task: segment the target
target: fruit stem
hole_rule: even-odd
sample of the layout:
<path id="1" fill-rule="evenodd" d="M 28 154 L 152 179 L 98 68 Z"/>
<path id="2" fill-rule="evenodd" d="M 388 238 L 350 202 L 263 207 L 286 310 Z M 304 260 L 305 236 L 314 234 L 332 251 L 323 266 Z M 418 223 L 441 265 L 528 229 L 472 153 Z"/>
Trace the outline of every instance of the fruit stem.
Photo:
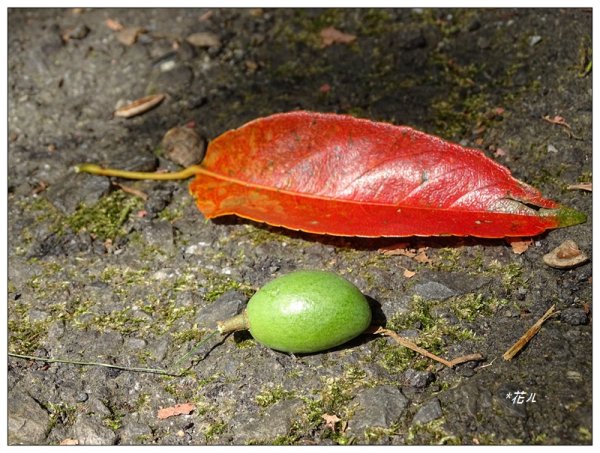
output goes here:
<path id="1" fill-rule="evenodd" d="M 95 164 L 85 163 L 75 166 L 74 168 L 76 172 L 83 172 L 101 176 L 109 176 L 130 179 L 155 180 L 176 180 L 187 179 L 197 174 L 202 172 L 201 166 L 193 165 L 185 168 L 179 171 L 175 172 L 159 173 L 161 172 L 146 172 L 130 171 L 111 168 L 104 168 Z"/>
<path id="2" fill-rule="evenodd" d="M 220 333 L 223 334 L 229 333 L 242 330 L 248 330 L 250 327 L 248 322 L 246 310 L 242 311 L 244 312 L 225 320 L 217 322 L 217 328 Z"/>

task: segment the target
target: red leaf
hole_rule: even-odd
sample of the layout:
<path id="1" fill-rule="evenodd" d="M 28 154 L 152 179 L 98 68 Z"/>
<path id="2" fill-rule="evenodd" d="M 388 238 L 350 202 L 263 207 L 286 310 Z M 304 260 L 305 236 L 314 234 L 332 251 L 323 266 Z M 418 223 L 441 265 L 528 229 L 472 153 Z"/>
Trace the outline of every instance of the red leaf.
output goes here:
<path id="1" fill-rule="evenodd" d="M 486 237 L 533 236 L 548 229 L 585 222 L 585 215 L 544 198 L 537 190 L 513 178 L 508 170 L 487 157 L 480 151 L 463 147 L 406 127 L 374 122 L 342 115 L 304 112 L 290 112 L 254 120 L 239 128 L 225 133 L 212 142 L 190 188 L 199 208 L 207 218 L 232 214 L 273 225 L 314 233 L 363 237 L 449 235 Z"/>

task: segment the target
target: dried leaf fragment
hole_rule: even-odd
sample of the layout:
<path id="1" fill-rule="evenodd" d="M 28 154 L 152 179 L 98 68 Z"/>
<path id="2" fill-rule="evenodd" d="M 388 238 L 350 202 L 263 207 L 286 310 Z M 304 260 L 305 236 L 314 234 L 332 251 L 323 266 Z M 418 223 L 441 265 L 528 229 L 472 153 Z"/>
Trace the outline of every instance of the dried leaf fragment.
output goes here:
<path id="1" fill-rule="evenodd" d="M 198 21 L 203 22 L 205 22 L 209 20 L 213 14 L 213 12 L 209 10 L 198 17 Z"/>
<path id="2" fill-rule="evenodd" d="M 333 431 L 335 432 L 335 426 L 337 422 L 341 421 L 341 420 L 337 415 L 333 414 L 323 414 L 322 417 L 325 422 L 325 428 L 329 428 Z"/>
<path id="3" fill-rule="evenodd" d="M 145 32 L 145 29 L 140 27 L 128 27 L 123 29 L 117 33 L 117 39 L 123 44 L 128 46 L 132 45 L 136 42 L 139 35 Z"/>
<path id="4" fill-rule="evenodd" d="M 405 268 L 403 272 L 403 276 L 410 279 L 411 278 L 415 275 L 416 275 L 416 272 Z"/>
<path id="5" fill-rule="evenodd" d="M 530 238 L 507 238 L 506 240 L 510 245 L 513 252 L 514 253 L 519 255 L 527 251 L 529 247 L 533 244 L 533 240 Z"/>
<path id="6" fill-rule="evenodd" d="M 187 415 L 196 409 L 195 405 L 190 403 L 182 403 L 171 407 L 163 408 L 158 410 L 157 418 L 162 420 L 173 416 L 182 415 Z"/>
<path id="7" fill-rule="evenodd" d="M 356 40 L 356 36 L 342 32 L 333 27 L 328 27 L 320 31 L 322 47 L 327 47 L 335 43 L 345 44 L 349 44 Z"/>
<path id="8" fill-rule="evenodd" d="M 124 28 L 122 24 L 117 20 L 111 19 L 110 18 L 105 21 L 105 25 L 110 29 L 113 31 L 120 31 Z"/>
<path id="9" fill-rule="evenodd" d="M 543 260 L 548 266 L 559 269 L 569 269 L 588 261 L 588 257 L 581 251 L 576 243 L 572 240 L 566 240 L 561 244 L 543 257 Z"/>
<path id="10" fill-rule="evenodd" d="M 553 116 L 552 118 L 548 115 L 546 115 L 542 118 L 547 122 L 565 127 L 571 131 L 571 127 L 564 118 L 558 115 Z"/>
<path id="11" fill-rule="evenodd" d="M 129 118 L 146 112 L 157 106 L 159 104 L 166 98 L 165 94 L 157 94 L 144 97 L 136 100 L 118 109 L 114 112 L 114 116 L 126 118 Z"/>
<path id="12" fill-rule="evenodd" d="M 216 34 L 209 32 L 199 32 L 189 35 L 185 40 L 190 44 L 197 47 L 220 47 L 221 43 L 220 39 Z"/>
<path id="13" fill-rule="evenodd" d="M 575 184 L 567 186 L 567 190 L 582 190 L 592 192 L 592 184 L 591 182 L 589 183 L 583 183 Z"/>
<path id="14" fill-rule="evenodd" d="M 552 305 L 540 319 L 525 332 L 513 346 L 506 351 L 503 355 L 504 360 L 509 361 L 525 347 L 534 336 L 538 333 L 541 328 L 543 323 L 555 313 L 555 305 Z"/>

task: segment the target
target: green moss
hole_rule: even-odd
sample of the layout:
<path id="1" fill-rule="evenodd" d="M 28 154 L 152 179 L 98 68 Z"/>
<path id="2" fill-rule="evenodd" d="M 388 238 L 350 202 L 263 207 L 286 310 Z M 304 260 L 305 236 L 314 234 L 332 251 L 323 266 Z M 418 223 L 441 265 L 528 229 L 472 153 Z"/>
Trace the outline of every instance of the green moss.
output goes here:
<path id="1" fill-rule="evenodd" d="M 434 266 L 436 269 L 447 272 L 453 271 L 458 268 L 463 266 L 462 254 L 462 250 L 459 248 L 446 247 L 439 250 L 438 254 L 438 258 Z"/>
<path id="2" fill-rule="evenodd" d="M 364 436 L 368 444 L 374 444 L 380 442 L 384 439 L 389 437 L 393 435 L 397 435 L 400 431 L 399 424 L 396 423 L 388 428 L 380 427 L 369 427 L 365 429 Z"/>
<path id="3" fill-rule="evenodd" d="M 164 209 L 158 214 L 158 218 L 172 223 L 176 222 L 184 217 L 186 208 L 193 202 L 193 197 L 186 197 L 184 198 L 179 198 L 168 207 Z"/>
<path id="4" fill-rule="evenodd" d="M 398 22 L 394 21 L 392 16 L 388 10 L 375 8 L 377 9 L 368 9 L 362 13 L 357 34 L 362 37 L 367 36 L 375 36 L 377 37 L 389 32 L 393 27 L 397 26 Z"/>
<path id="5" fill-rule="evenodd" d="M 99 276 L 100 280 L 105 283 L 109 283 L 112 287 L 116 288 L 118 293 L 120 293 L 135 285 L 145 284 L 150 270 L 149 268 L 145 267 L 134 269 L 128 267 L 109 265 L 103 270 Z"/>
<path id="6" fill-rule="evenodd" d="M 322 29 L 331 26 L 339 26 L 340 22 L 344 20 L 343 10 L 335 8 L 328 8 L 319 10 L 310 10 L 296 9 L 289 18 L 276 28 L 275 33 L 290 43 L 302 44 L 315 49 L 320 49 L 321 41 L 319 34 Z"/>
<path id="7" fill-rule="evenodd" d="M 302 400 L 304 404 L 300 410 L 297 419 L 293 421 L 289 433 L 274 440 L 277 445 L 289 445 L 294 444 L 300 439 L 319 429 L 324 423 L 323 414 L 335 414 L 343 420 L 349 420 L 353 414 L 354 407 L 351 403 L 358 389 L 371 386 L 375 383 L 368 381 L 366 372 L 358 365 L 347 365 L 338 377 L 322 377 L 322 388 L 314 390 L 312 396 L 298 395 L 294 391 L 294 396 Z M 322 436 L 331 439 L 337 444 L 344 445 L 352 443 L 353 439 L 340 432 L 334 432 L 326 429 Z"/>
<path id="8" fill-rule="evenodd" d="M 209 442 L 221 434 L 225 432 L 227 425 L 224 421 L 216 421 L 209 426 L 204 433 L 207 442 Z"/>
<path id="9" fill-rule="evenodd" d="M 69 216 L 64 219 L 65 223 L 75 232 L 86 231 L 100 239 L 100 240 L 113 239 L 120 235 L 124 234 L 122 227 L 127 220 L 131 212 L 142 207 L 141 199 L 128 196 L 121 191 L 115 191 L 99 200 L 95 205 L 88 207 L 83 205 L 78 208 L 75 213 Z"/>
<path id="10" fill-rule="evenodd" d="M 409 445 L 459 445 L 461 442 L 460 438 L 450 434 L 445 430 L 443 426 L 445 422 L 444 417 L 430 422 L 426 424 L 417 424 L 410 426 L 406 438 L 406 443 Z"/>
<path id="11" fill-rule="evenodd" d="M 493 260 L 489 265 L 486 271 L 484 271 L 484 275 L 500 276 L 504 285 L 507 289 L 522 286 L 525 282 L 523 276 L 523 270 L 522 265 L 516 262 L 512 262 L 507 264 L 501 264 L 498 260 Z"/>
<path id="12" fill-rule="evenodd" d="M 78 411 L 76 406 L 70 405 L 63 403 L 56 403 L 48 402 L 42 405 L 50 415 L 50 426 L 48 431 L 52 430 L 55 426 L 60 425 L 67 427 L 73 424 L 75 420 Z"/>
<path id="13" fill-rule="evenodd" d="M 578 434 L 580 439 L 585 442 L 591 442 L 592 438 L 592 434 L 588 428 L 586 427 L 581 426 L 578 430 Z"/>
<path id="14" fill-rule="evenodd" d="M 29 317 L 29 308 L 24 305 L 16 305 L 10 309 L 8 324 L 8 347 L 10 352 L 29 355 L 41 346 L 42 342 L 46 335 L 50 321 L 49 319 L 41 321 L 31 321 Z"/>
<path id="15" fill-rule="evenodd" d="M 208 270 L 202 270 L 201 272 L 206 280 L 203 286 L 203 297 L 206 302 L 211 303 L 215 301 L 220 296 L 229 291 L 240 291 L 247 295 L 253 294 L 255 290 L 250 286 L 234 280 L 225 275 Z"/>
<path id="16" fill-rule="evenodd" d="M 180 345 L 190 343 L 190 342 L 197 343 L 205 336 L 205 332 L 204 332 L 198 328 L 197 324 L 188 329 L 182 330 L 175 332 L 171 333 L 171 338 L 174 345 Z"/>
<path id="17" fill-rule="evenodd" d="M 585 77 L 591 72 L 592 68 L 592 53 L 593 55 L 592 46 L 592 40 L 590 35 L 584 35 L 580 40 L 580 45 L 578 51 L 578 65 L 574 68 L 578 73 L 578 77 Z"/>
<path id="18" fill-rule="evenodd" d="M 478 316 L 490 316 L 496 313 L 499 308 L 506 305 L 508 301 L 504 299 L 500 299 L 492 297 L 487 297 L 482 294 L 474 293 L 469 293 L 459 296 L 453 297 L 443 302 L 444 304 L 448 306 L 459 320 L 463 320 L 467 322 L 474 322 Z"/>
<path id="19" fill-rule="evenodd" d="M 578 178 L 578 182 L 581 183 L 592 183 L 592 171 L 583 171 L 579 177 Z"/>
<path id="20" fill-rule="evenodd" d="M 476 339 L 475 334 L 466 326 L 461 323 L 451 324 L 445 319 L 434 314 L 434 308 L 449 308 L 459 320 L 468 323 L 473 321 L 479 316 L 493 314 L 499 305 L 504 305 L 506 301 L 485 297 L 479 294 L 467 294 L 442 301 L 427 301 L 417 295 L 413 297 L 409 310 L 392 316 L 387 323 L 387 328 L 398 332 L 417 329 L 419 333 L 418 338 L 412 340 L 418 345 L 432 353 L 443 356 L 446 351 L 446 345 Z M 423 369 L 430 365 L 431 361 L 408 349 L 382 338 L 377 340 L 374 344 L 374 355 L 382 366 L 394 373 L 401 373 L 408 368 Z"/>
<path id="21" fill-rule="evenodd" d="M 152 400 L 152 397 L 150 393 L 141 392 L 138 396 L 134 403 L 134 407 L 135 411 L 139 412 L 143 412 L 149 409 L 150 409 L 150 404 Z"/>
<path id="22" fill-rule="evenodd" d="M 110 415 L 110 416 L 103 419 L 103 422 L 105 426 L 114 431 L 119 430 L 122 426 L 122 420 L 124 416 L 124 414 L 120 413 L 114 413 Z"/>
<path id="23" fill-rule="evenodd" d="M 282 400 L 292 398 L 296 393 L 292 391 L 285 391 L 281 385 L 278 385 L 274 387 L 264 387 L 260 392 L 255 398 L 256 402 L 260 407 L 265 408 L 270 406 Z"/>

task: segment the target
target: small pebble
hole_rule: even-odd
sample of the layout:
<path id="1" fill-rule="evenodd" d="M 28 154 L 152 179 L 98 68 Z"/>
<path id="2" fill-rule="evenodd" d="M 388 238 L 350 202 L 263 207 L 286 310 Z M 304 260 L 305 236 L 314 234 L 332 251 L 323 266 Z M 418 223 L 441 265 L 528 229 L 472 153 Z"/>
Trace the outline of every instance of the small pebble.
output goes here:
<path id="1" fill-rule="evenodd" d="M 166 132 L 161 144 L 165 151 L 165 156 L 172 161 L 184 167 L 187 167 L 201 162 L 204 156 L 206 145 L 205 141 L 194 129 L 187 127 L 175 127 Z"/>
<path id="2" fill-rule="evenodd" d="M 542 39 L 542 37 L 538 35 L 534 35 L 529 38 L 529 44 L 530 46 L 534 46 L 539 43 Z"/>
<path id="3" fill-rule="evenodd" d="M 415 424 L 425 424 L 442 417 L 443 413 L 441 407 L 439 399 L 433 397 L 433 399 L 424 404 L 417 412 L 414 417 L 412 423 Z"/>
<path id="4" fill-rule="evenodd" d="M 200 32 L 189 35 L 185 40 L 192 45 L 198 47 L 217 47 L 217 48 L 221 46 L 221 42 L 219 38 L 216 34 L 208 32 Z"/>
<path id="5" fill-rule="evenodd" d="M 404 378 L 406 379 L 408 385 L 412 387 L 419 388 L 423 388 L 425 387 L 434 380 L 434 374 L 428 371 L 417 371 L 412 369 L 408 369 L 404 374 Z"/>

